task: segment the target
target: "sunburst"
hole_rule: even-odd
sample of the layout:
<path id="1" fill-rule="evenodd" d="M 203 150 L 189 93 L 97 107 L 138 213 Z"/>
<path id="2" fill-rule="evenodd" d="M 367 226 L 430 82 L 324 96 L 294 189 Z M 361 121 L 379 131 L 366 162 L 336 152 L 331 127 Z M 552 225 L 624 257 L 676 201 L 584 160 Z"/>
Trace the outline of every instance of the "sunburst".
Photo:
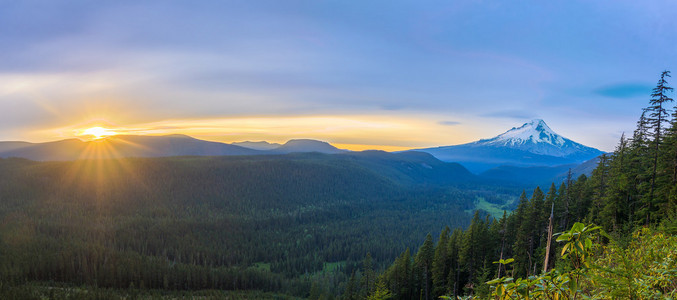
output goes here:
<path id="1" fill-rule="evenodd" d="M 95 140 L 104 138 L 110 136 L 116 135 L 117 133 L 113 130 L 101 127 L 92 127 L 82 131 L 81 135 L 86 136 L 92 136 Z"/>

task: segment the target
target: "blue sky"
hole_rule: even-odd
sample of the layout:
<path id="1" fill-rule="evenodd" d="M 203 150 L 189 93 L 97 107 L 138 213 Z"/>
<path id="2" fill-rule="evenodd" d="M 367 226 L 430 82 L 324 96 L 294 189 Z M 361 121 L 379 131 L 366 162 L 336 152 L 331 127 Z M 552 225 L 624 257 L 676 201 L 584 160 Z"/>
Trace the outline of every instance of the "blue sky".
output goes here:
<path id="1" fill-rule="evenodd" d="M 642 108 L 648 104 L 649 94 L 664 69 L 674 69 L 677 62 L 677 1 L 13 1 L 2 1 L 0 13 L 0 105 L 0 140 L 44 141 L 72 137 L 79 130 L 93 126 L 111 127 L 122 133 L 152 134 L 185 133 L 201 138 L 220 141 L 263 140 L 283 142 L 291 138 L 316 138 L 354 149 L 374 148 L 397 149 L 457 144 L 490 137 L 535 118 L 543 118 L 556 132 L 587 145 L 611 151 L 624 131 L 631 132 Z"/>

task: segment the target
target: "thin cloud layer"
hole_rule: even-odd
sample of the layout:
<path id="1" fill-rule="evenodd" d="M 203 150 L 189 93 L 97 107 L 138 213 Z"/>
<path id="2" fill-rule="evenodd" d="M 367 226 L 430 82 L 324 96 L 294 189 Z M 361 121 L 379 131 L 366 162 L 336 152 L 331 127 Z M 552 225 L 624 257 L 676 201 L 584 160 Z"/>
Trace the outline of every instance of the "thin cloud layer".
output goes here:
<path id="1" fill-rule="evenodd" d="M 669 69 L 677 59 L 672 42 L 677 39 L 677 5 L 669 0 L 649 3 L 614 1 L 543 3 L 539 2 L 505 3 L 498 1 L 421 1 L 413 3 L 376 2 L 246 1 L 203 1 L 192 3 L 173 1 L 72 1 L 14 1 L 0 10 L 0 105 L 6 108 L 0 118 L 0 140 L 19 139 L 51 140 L 60 136 L 48 130 L 101 120 L 120 125 L 160 122 L 183 119 L 216 120 L 234 118 L 321 116 L 341 117 L 359 115 L 381 116 L 401 120 L 403 115 L 415 116 L 429 126 L 416 128 L 423 131 L 440 130 L 437 125 L 447 125 L 484 135 L 509 128 L 538 115 L 551 124 L 565 124 L 573 140 L 597 136 L 590 145 L 610 151 L 618 140 L 608 137 L 607 127 L 625 124 L 621 131 L 631 131 L 638 111 L 646 104 L 640 95 L 663 69 Z M 462 137 L 437 135 L 417 146 L 456 144 L 467 141 Z M 394 133 L 391 140 L 378 138 L 381 145 L 406 145 Z M 600 124 L 597 131 L 582 127 L 592 118 Z M 459 124 L 442 124 L 430 120 L 461 120 Z M 625 102 L 621 108 L 613 101 L 618 98 L 638 100 Z M 346 138 L 335 142 L 350 144 Z"/>
<path id="2" fill-rule="evenodd" d="M 653 86 L 643 83 L 627 83 L 625 84 L 617 84 L 603 87 L 593 91 L 597 94 L 608 97 L 615 98 L 623 98 L 644 97 L 648 97 L 651 93 Z"/>

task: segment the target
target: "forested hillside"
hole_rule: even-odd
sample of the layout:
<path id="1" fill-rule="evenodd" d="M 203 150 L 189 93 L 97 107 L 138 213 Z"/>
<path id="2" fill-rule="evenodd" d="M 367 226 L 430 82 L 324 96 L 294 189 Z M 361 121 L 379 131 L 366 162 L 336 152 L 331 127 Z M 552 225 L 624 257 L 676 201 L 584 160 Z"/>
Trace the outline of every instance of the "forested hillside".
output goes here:
<path id="1" fill-rule="evenodd" d="M 436 299 L 441 296 L 474 295 L 484 299 L 492 295 L 498 299 L 562 299 L 585 295 L 605 299 L 659 299 L 677 296 L 677 223 L 677 109 L 668 115 L 671 88 L 667 85 L 668 71 L 662 74 L 651 96 L 650 104 L 643 112 L 631 137 L 623 136 L 613 154 L 601 156 L 597 167 L 589 178 L 584 175 L 574 179 L 570 176 L 559 186 L 552 184 L 546 191 L 536 188 L 529 197 L 524 191 L 514 212 L 499 219 L 482 218 L 477 212 L 466 230 L 445 228 L 436 241 L 429 234 L 417 251 L 406 250 L 376 279 L 365 280 L 365 271 L 355 273 L 352 282 L 361 284 L 348 285 L 343 295 L 343 299 L 415 299 Z M 552 213 L 553 232 L 564 232 L 550 249 L 548 266 L 544 266 L 547 246 L 549 220 Z M 576 222 L 600 225 L 595 227 Z M 601 235 L 592 232 L 601 229 Z"/>
<path id="2" fill-rule="evenodd" d="M 326 293 L 340 294 L 340 288 L 369 252 L 375 268 L 380 269 L 406 248 L 419 244 L 427 232 L 435 232 L 445 225 L 456 227 L 466 226 L 472 217 L 463 211 L 474 209 L 474 203 L 479 197 L 497 202 L 511 196 L 485 191 L 468 171 L 456 164 L 444 163 L 425 153 L 405 153 L 365 152 L 334 155 L 313 153 L 272 156 L 147 158 L 108 160 L 83 160 L 71 162 L 36 162 L 20 159 L 0 159 L 0 280 L 5 288 L 42 281 L 47 287 L 59 283 L 101 287 L 179 290 L 265 290 L 304 297 L 309 295 L 313 282 L 326 286 Z"/>
<path id="3" fill-rule="evenodd" d="M 668 114 L 669 72 L 664 72 L 631 137 L 622 137 L 614 153 L 602 155 L 591 176 L 573 177 L 571 171 L 564 181 L 515 196 L 516 185 L 487 184 L 458 164 L 441 162 L 428 154 L 417 152 L 389 153 L 378 151 L 335 154 L 312 153 L 260 156 L 136 158 L 41 162 L 12 158 L 0 160 L 0 297 L 15 299 L 69 296 L 82 298 L 133 297 L 142 291 L 170 298 L 188 291 L 188 296 L 257 298 L 296 297 L 315 299 L 433 299 L 458 296 L 493 297 L 500 299 L 593 296 L 600 298 L 656 298 L 677 296 L 677 238 L 677 111 Z M 515 211 L 497 214 L 498 208 Z M 564 232 L 553 238 L 549 232 Z"/>

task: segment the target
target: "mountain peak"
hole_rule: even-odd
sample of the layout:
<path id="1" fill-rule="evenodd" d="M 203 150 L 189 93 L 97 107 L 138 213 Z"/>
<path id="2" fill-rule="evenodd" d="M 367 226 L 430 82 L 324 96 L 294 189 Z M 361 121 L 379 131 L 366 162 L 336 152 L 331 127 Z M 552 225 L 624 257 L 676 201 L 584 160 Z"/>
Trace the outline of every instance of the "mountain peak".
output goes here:
<path id="1" fill-rule="evenodd" d="M 521 127 L 528 126 L 540 131 L 552 131 L 548 125 L 546 124 L 544 120 L 540 119 L 534 119 L 522 125 Z"/>
<path id="2" fill-rule="evenodd" d="M 339 149 L 326 142 L 309 139 L 293 139 L 288 141 L 284 144 L 273 151 L 282 153 L 303 152 L 316 152 L 332 154 L 347 152 L 344 150 Z"/>
<path id="3" fill-rule="evenodd" d="M 275 143 L 270 143 L 266 141 L 245 141 L 243 142 L 234 142 L 230 144 L 234 145 L 239 146 L 256 150 L 272 150 L 277 148 L 281 146 L 281 144 Z"/>
<path id="4" fill-rule="evenodd" d="M 513 128 L 495 137 L 488 139 L 484 139 L 466 144 L 423 149 L 421 151 L 431 153 L 439 159 L 445 161 L 459 162 L 473 172 L 479 172 L 502 165 L 519 166 L 554 166 L 580 163 L 604 153 L 599 150 L 577 143 L 556 133 L 542 119 L 535 119 Z"/>
<path id="5" fill-rule="evenodd" d="M 552 156 L 557 157 L 567 157 L 581 153 L 601 153 L 599 150 L 582 145 L 564 137 L 556 133 L 541 119 L 535 119 L 525 123 L 519 127 L 515 127 L 491 139 L 483 139 L 469 144 L 475 146 L 504 147 L 525 151 L 535 154 Z"/>
<path id="6" fill-rule="evenodd" d="M 526 123 L 519 127 L 513 127 L 512 129 L 520 128 L 526 126 L 536 127 L 540 126 L 544 126 L 549 128 L 543 119 L 533 119 L 532 120 Z"/>
<path id="7" fill-rule="evenodd" d="M 499 146 L 517 147 L 532 144 L 547 144 L 559 147 L 564 146 L 568 140 L 554 132 L 542 119 L 535 119 L 525 123 L 519 127 L 515 127 L 491 139 L 484 139 L 477 142 L 477 144 Z M 540 154 L 547 154 L 545 153 L 537 153 Z"/>

